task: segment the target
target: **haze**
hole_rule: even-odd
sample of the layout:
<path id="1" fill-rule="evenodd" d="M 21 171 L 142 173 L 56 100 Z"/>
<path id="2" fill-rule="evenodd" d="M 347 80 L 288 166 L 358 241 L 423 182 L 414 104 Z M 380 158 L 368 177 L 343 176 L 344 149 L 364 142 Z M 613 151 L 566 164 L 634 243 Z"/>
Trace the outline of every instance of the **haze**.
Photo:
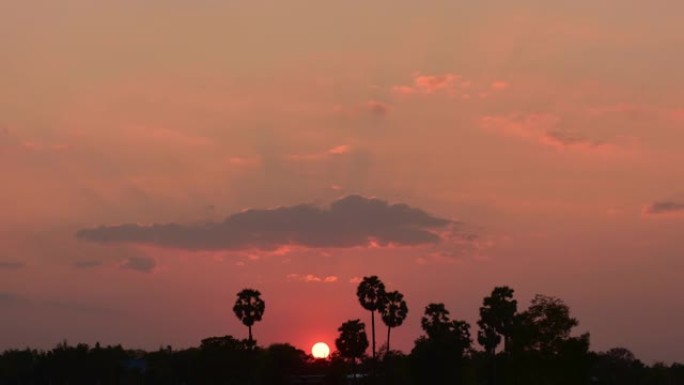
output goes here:
<path id="1" fill-rule="evenodd" d="M 0 272 L 0 349 L 19 347 L 52 348 L 58 341 L 120 343 L 128 347 L 196 346 L 203 337 L 247 334 L 230 310 L 236 293 L 247 286 L 260 290 L 267 305 L 263 321 L 254 328 L 259 345 L 287 341 L 307 351 L 315 341 L 333 342 L 339 325 L 350 318 L 370 319 L 358 303 L 354 292 L 361 276 L 378 275 L 390 289 L 404 292 L 410 311 L 405 325 L 392 334 L 395 346 L 408 351 L 420 332 L 420 313 L 429 302 L 444 302 L 454 317 L 475 323 L 482 298 L 499 285 L 513 286 L 522 309 L 537 292 L 565 299 L 596 351 L 623 345 L 644 361 L 684 361 L 684 280 L 680 279 L 684 266 L 684 36 L 681 25 L 684 3 L 658 0 L 546 2 L 530 1 L 322 1 L 106 1 L 64 0 L 59 2 L 9 1 L 0 2 Z"/>

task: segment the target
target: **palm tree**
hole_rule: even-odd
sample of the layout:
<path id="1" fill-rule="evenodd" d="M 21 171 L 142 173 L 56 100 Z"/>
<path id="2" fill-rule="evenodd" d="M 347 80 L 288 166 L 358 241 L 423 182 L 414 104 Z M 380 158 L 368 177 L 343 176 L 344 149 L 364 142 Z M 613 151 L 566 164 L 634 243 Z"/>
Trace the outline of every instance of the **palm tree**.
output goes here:
<path id="1" fill-rule="evenodd" d="M 265 302 L 260 297 L 261 293 L 257 290 L 251 289 L 244 289 L 237 294 L 237 299 L 233 308 L 233 310 L 237 318 L 240 319 L 243 324 L 248 327 L 249 333 L 249 343 L 250 349 L 253 349 L 254 344 L 252 334 L 252 325 L 256 322 L 261 321 L 265 308 Z"/>
<path id="2" fill-rule="evenodd" d="M 387 355 L 390 351 L 390 334 L 391 328 L 401 326 L 407 316 L 408 310 L 407 305 L 402 294 L 397 291 L 386 293 L 380 312 L 382 320 L 388 328 L 387 337 Z"/>
<path id="3" fill-rule="evenodd" d="M 356 359 L 361 357 L 368 347 L 368 341 L 365 329 L 365 325 L 358 319 L 345 322 L 338 329 L 340 336 L 335 341 L 336 347 L 342 357 L 351 359 L 352 365 L 352 371 L 354 376 L 354 380 L 356 380 L 356 374 L 355 369 Z"/>
<path id="4" fill-rule="evenodd" d="M 376 351 L 374 319 L 374 313 L 381 308 L 385 298 L 385 286 L 379 279 L 377 276 L 372 276 L 368 277 L 364 277 L 357 289 L 357 296 L 362 307 L 365 309 L 370 311 L 372 316 L 372 345 L 373 359 L 375 362 L 376 355 Z"/>

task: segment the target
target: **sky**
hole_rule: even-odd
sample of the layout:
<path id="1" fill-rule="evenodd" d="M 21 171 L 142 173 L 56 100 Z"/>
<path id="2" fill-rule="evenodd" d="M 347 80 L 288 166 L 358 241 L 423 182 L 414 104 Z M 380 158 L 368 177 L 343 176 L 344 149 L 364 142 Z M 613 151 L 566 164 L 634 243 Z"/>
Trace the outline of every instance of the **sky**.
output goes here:
<path id="1" fill-rule="evenodd" d="M 575 333 L 591 332 L 592 350 L 626 347 L 647 363 L 684 361 L 684 236 L 684 36 L 681 25 L 684 2 L 658 0 L 496 1 L 381 0 L 367 1 L 120 0 L 0 1 L 0 349 L 31 347 L 49 349 L 61 341 L 112 344 L 149 349 L 196 346 L 204 337 L 228 335 L 245 338 L 248 332 L 231 311 L 237 292 L 246 287 L 259 289 L 266 304 L 264 318 L 253 330 L 260 345 L 286 341 L 306 350 L 318 340 L 333 345 L 340 323 L 358 318 L 370 325 L 370 315 L 359 306 L 355 293 L 360 278 L 377 274 L 389 289 L 403 292 L 410 308 L 406 322 L 392 333 L 392 346 L 408 352 L 420 332 L 420 317 L 427 303 L 443 302 L 454 319 L 468 320 L 475 336 L 479 305 L 495 286 L 511 285 L 522 311 L 536 293 L 562 298 L 580 323 Z M 384 343 L 385 327 L 379 326 L 378 345 Z"/>

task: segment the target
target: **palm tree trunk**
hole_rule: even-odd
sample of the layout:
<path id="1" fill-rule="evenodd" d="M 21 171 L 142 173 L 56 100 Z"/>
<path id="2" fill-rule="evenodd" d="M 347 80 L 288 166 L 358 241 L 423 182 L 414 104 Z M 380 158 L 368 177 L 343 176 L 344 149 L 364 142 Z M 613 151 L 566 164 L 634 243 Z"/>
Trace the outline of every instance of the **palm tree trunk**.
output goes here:
<path id="1" fill-rule="evenodd" d="M 249 327 L 248 325 L 249 335 L 249 342 L 250 350 L 253 350 L 253 344 L 252 329 L 251 324 Z"/>
<path id="2" fill-rule="evenodd" d="M 375 363 L 376 355 L 376 342 L 375 335 L 374 316 L 374 311 L 371 311 L 372 315 L 372 342 L 373 360 Z"/>
<path id="3" fill-rule="evenodd" d="M 386 354 L 389 355 L 390 349 L 390 335 L 391 327 L 388 326 L 387 341 L 387 349 Z"/>

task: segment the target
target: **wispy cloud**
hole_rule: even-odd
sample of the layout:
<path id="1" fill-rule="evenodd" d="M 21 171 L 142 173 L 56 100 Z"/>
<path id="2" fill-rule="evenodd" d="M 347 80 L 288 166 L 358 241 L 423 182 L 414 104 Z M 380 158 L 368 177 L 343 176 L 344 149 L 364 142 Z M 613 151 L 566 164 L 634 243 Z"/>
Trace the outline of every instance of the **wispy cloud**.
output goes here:
<path id="1" fill-rule="evenodd" d="M 366 102 L 365 106 L 370 113 L 377 116 L 383 116 L 387 115 L 390 109 L 389 105 L 385 103 L 375 100 L 370 100 Z"/>
<path id="2" fill-rule="evenodd" d="M 645 210 L 645 214 L 650 215 L 656 215 L 679 214 L 684 214 L 684 202 L 671 200 L 669 201 L 662 201 L 654 202 L 647 206 Z"/>
<path id="3" fill-rule="evenodd" d="M 79 269 L 87 269 L 102 266 L 103 263 L 101 261 L 93 260 L 81 260 L 73 263 L 72 266 Z"/>
<path id="4" fill-rule="evenodd" d="M 293 273 L 287 275 L 287 279 L 293 281 L 297 281 L 309 283 L 335 283 L 338 281 L 338 277 L 334 276 L 318 276 L 311 274 L 302 275 Z"/>
<path id="5" fill-rule="evenodd" d="M 577 130 L 564 127 L 561 124 L 561 117 L 557 115 L 548 113 L 521 115 L 515 114 L 503 116 L 485 116 L 480 119 L 481 126 L 484 130 L 508 136 L 536 142 L 540 144 L 557 148 L 594 148 L 606 145 L 606 143 L 602 141 L 590 138 Z"/>
<path id="6" fill-rule="evenodd" d="M 244 250 L 251 249 L 272 250 L 289 245 L 316 248 L 340 248 L 378 246 L 413 246 L 439 243 L 444 239 L 441 234 L 455 225 L 454 221 L 434 216 L 422 210 L 403 204 L 391 204 L 379 199 L 352 195 L 335 201 L 327 209 L 307 204 L 269 209 L 252 209 L 231 215 L 223 221 L 197 224 L 159 224 L 145 225 L 131 224 L 104 226 L 78 231 L 77 237 L 84 240 L 101 243 L 121 243 L 142 244 L 191 250 Z M 148 265 L 150 261 L 136 261 L 130 263 L 142 270 L 153 268 Z"/>
<path id="7" fill-rule="evenodd" d="M 413 77 L 413 84 L 409 85 L 398 85 L 392 88 L 392 91 L 398 94 L 404 95 L 417 94 L 430 94 L 440 92 L 452 93 L 458 88 L 461 81 L 461 77 L 457 75 L 449 73 L 434 75 L 416 73 Z"/>
<path id="8" fill-rule="evenodd" d="M 128 269 L 136 271 L 145 273 L 149 273 L 153 272 L 156 266 L 156 261 L 152 258 L 147 257 L 135 256 L 136 257 L 131 257 L 125 260 L 120 266 L 123 269 Z"/>
<path id="9" fill-rule="evenodd" d="M 25 267 L 25 264 L 21 262 L 16 261 L 12 261 L 0 260 L 0 270 L 17 270 L 21 269 Z"/>

